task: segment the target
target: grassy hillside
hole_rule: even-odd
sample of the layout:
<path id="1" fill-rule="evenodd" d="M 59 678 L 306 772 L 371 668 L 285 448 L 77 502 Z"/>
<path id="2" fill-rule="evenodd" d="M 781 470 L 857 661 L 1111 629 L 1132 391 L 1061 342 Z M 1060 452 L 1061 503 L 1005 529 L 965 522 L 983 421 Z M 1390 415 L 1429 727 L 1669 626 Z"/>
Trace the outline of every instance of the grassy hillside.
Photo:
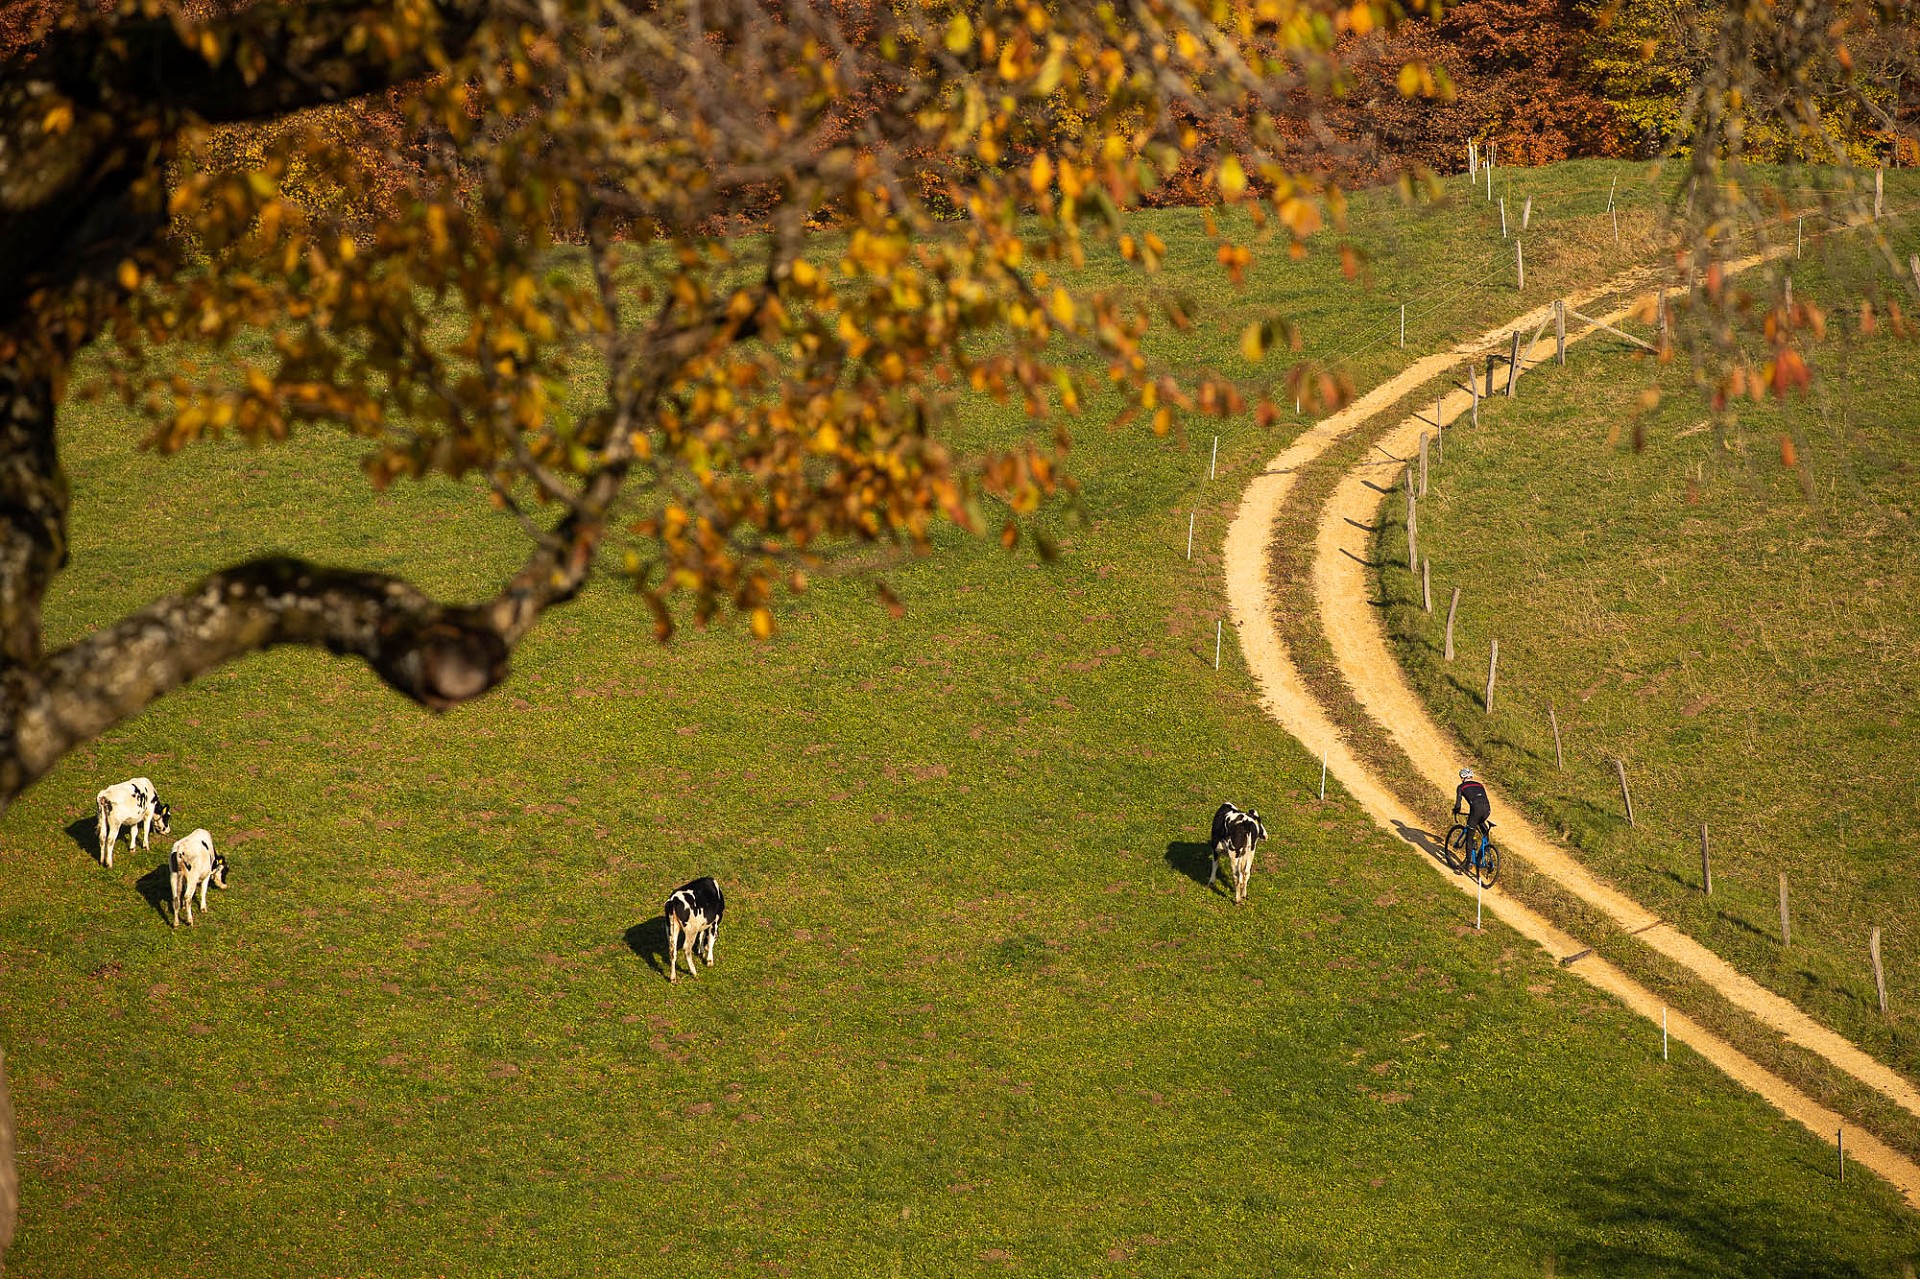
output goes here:
<path id="1" fill-rule="evenodd" d="M 728 629 L 652 644 L 642 609 L 610 588 L 547 620 L 497 696 L 436 720 L 386 694 L 361 668 L 302 652 L 266 655 L 204 681 L 66 762 L 0 821 L 0 1022 L 22 1124 L 27 1204 L 10 1275 L 50 1275 L 864 1273 L 1263 1273 L 1896 1275 L 1920 1250 L 1920 1222 L 1872 1177 L 1833 1178 L 1833 1153 L 1683 1051 L 1663 1064 L 1655 1034 L 1500 928 L 1475 935 L 1461 897 L 1336 795 L 1316 803 L 1314 762 L 1259 714 L 1231 644 L 1214 672 L 1218 537 L 1234 494 L 1289 435 L 1238 424 L 1222 433 L 1219 479 L 1205 483 L 1206 452 L 1088 426 L 1075 459 L 1091 512 L 1052 567 L 951 537 L 937 557 L 888 570 L 909 611 L 890 621 L 860 577 L 827 577 L 764 646 Z M 298 450 L 199 449 L 162 463 L 133 451 L 129 426 L 100 407 L 70 413 L 64 443 L 75 486 L 74 562 L 49 605 L 57 640 L 208 568 L 266 547 L 410 574 L 434 591 L 476 594 L 518 557 L 517 535 L 447 483 L 368 495 L 349 444 L 318 436 Z M 84 822 L 95 788 L 138 772 L 156 778 L 184 824 L 209 826 L 235 869 L 199 928 L 170 933 L 158 913 L 160 849 L 98 869 Z M 1320 262 L 1264 270 L 1244 300 L 1199 283 L 1210 324 L 1182 355 L 1230 349 L 1248 306 L 1274 301 L 1304 314 L 1316 350 L 1348 349 L 1394 312 Z M 671 989 L 660 975 L 659 901 L 704 871 L 722 878 L 730 907 L 716 970 Z M 1498 242 L 1479 201 L 1409 216 L 1374 197 L 1382 279 L 1426 279 L 1444 245 Z M 1227 796 L 1263 809 L 1273 834 L 1242 909 L 1204 890 L 1201 845 L 1212 806 Z M 1426 323 L 1465 331 L 1516 307 L 1510 290 L 1457 292 Z M 1166 215 L 1165 232 L 1188 264 L 1209 254 L 1190 217 Z M 1538 180 L 1604 186 L 1605 170 L 1582 165 Z M 1199 508 L 1198 551 L 1181 559 L 1188 510 Z"/>
<path id="2" fill-rule="evenodd" d="M 1907 1072 L 1920 1074 L 1920 890 L 1916 890 L 1915 699 L 1920 692 L 1920 617 L 1913 456 L 1920 376 L 1912 342 L 1860 334 L 1857 313 L 1838 306 L 1812 395 L 1783 404 L 1739 404 L 1725 444 L 1677 373 L 1666 377 L 1664 406 L 1641 421 L 1642 452 L 1635 452 L 1632 393 L 1650 373 L 1605 339 L 1577 349 L 1566 368 L 1532 373 L 1517 402 L 1489 405 L 1481 434 L 1452 433 L 1436 491 L 1421 508 L 1423 554 L 1432 557 L 1436 597 L 1463 584 L 1455 663 L 1440 660 L 1442 618 L 1416 609 L 1403 546 L 1388 574 L 1391 625 L 1415 682 L 1490 771 L 1611 879 L 1719 952 Z M 1865 280 L 1858 239 L 1832 241 L 1793 266 L 1796 295 L 1836 300 Z M 1870 929 L 1881 927 L 1891 1009 L 1879 1014 L 1867 949 Z M 1490 639 L 1501 640 L 1499 689 L 1491 718 L 1480 705 Z M 1706 822 L 1713 852 L 1714 895 L 1701 893 L 1698 829 Z M 1625 761 L 1639 824 L 1628 827 L 1611 761 Z M 1793 945 L 1780 945 L 1778 874 L 1788 873 Z M 1556 767 L 1547 707 L 1558 711 L 1567 769 Z M 1920 248 L 1920 235 L 1894 229 L 1898 259 Z M 1798 466 L 1783 466 L 1782 436 Z"/>

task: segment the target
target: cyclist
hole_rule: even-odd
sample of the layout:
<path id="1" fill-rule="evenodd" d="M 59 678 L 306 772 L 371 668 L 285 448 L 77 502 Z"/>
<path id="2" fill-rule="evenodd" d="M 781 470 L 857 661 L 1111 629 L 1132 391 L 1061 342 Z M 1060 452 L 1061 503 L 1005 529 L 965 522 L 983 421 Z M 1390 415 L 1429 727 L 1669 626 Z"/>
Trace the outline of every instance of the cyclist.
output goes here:
<path id="1" fill-rule="evenodd" d="M 1477 781 L 1471 768 L 1462 768 L 1459 772 L 1459 781 L 1452 815 L 1459 816 L 1464 805 L 1467 814 L 1463 870 L 1468 866 L 1478 866 L 1488 834 L 1490 808 L 1488 796 L 1484 785 Z"/>

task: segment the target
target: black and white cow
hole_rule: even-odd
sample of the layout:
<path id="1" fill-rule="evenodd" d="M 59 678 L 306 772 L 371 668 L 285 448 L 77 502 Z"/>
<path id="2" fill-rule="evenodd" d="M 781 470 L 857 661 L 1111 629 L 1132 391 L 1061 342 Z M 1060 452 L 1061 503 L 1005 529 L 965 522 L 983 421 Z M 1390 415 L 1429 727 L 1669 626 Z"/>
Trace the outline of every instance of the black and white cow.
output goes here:
<path id="1" fill-rule="evenodd" d="M 1212 857 L 1208 887 L 1214 887 L 1223 860 L 1230 867 L 1233 884 L 1233 900 L 1237 903 L 1244 901 L 1258 842 L 1267 838 L 1268 834 L 1257 810 L 1243 811 L 1231 803 L 1223 803 L 1214 815 L 1211 835 Z"/>
<path id="2" fill-rule="evenodd" d="M 724 895 L 713 877 L 701 877 L 677 889 L 666 901 L 664 912 L 667 921 L 670 982 L 677 980 L 676 963 L 683 941 L 690 973 L 698 977 L 694 954 L 704 945 L 704 957 L 710 968 L 714 963 L 714 946 L 725 908 Z"/>
<path id="3" fill-rule="evenodd" d="M 102 789 L 97 796 L 97 834 L 99 854 L 105 866 L 112 868 L 115 845 L 122 829 L 128 829 L 130 849 L 138 849 L 143 841 L 150 848 L 152 827 L 157 826 L 163 835 L 170 833 L 170 806 L 159 801 L 153 782 L 142 776 Z"/>
<path id="4" fill-rule="evenodd" d="M 225 889 L 228 866 L 225 857 L 214 850 L 210 833 L 202 827 L 173 845 L 169 859 L 173 927 L 177 928 L 181 909 L 185 908 L 189 925 L 195 925 L 193 898 L 197 890 L 201 911 L 206 910 L 208 885 Z"/>

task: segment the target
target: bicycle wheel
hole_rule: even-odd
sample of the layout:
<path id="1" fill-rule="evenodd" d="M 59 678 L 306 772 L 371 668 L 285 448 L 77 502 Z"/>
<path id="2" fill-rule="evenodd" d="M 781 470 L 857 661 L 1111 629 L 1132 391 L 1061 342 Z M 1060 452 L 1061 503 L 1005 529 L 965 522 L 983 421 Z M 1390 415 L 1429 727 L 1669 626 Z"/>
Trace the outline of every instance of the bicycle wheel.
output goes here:
<path id="1" fill-rule="evenodd" d="M 1477 877 L 1482 887 L 1491 887 L 1497 882 L 1501 867 L 1501 859 L 1498 847 L 1489 840 L 1482 849 Z"/>
<path id="2" fill-rule="evenodd" d="M 1466 827 L 1462 825 L 1454 825 L 1447 834 L 1443 848 L 1443 859 L 1450 869 L 1458 871 L 1464 867 L 1466 848 Z"/>

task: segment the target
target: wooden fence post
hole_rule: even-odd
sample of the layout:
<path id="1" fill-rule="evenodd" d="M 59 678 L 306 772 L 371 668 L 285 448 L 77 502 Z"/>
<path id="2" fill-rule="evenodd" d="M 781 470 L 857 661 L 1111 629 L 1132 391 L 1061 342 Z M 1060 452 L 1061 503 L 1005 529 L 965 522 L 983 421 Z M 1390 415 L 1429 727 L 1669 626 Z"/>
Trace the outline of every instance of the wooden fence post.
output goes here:
<path id="1" fill-rule="evenodd" d="M 1409 571 L 1418 563 L 1417 546 L 1417 506 L 1414 492 L 1409 488 L 1408 497 L 1408 511 L 1406 532 L 1407 540 Z"/>
<path id="2" fill-rule="evenodd" d="M 1804 214 L 1796 219 L 1796 261 L 1802 256 L 1804 221 Z"/>
<path id="3" fill-rule="evenodd" d="M 1450 662 L 1454 656 L 1454 624 L 1462 589 L 1456 586 L 1452 590 L 1450 605 L 1445 628 L 1444 659 Z"/>
<path id="4" fill-rule="evenodd" d="M 1532 200 L 1531 196 L 1527 197 L 1523 206 L 1522 227 L 1523 233 L 1527 230 L 1529 225 Z"/>
<path id="5" fill-rule="evenodd" d="M 1703 889 L 1704 894 L 1710 896 L 1712 892 L 1712 886 L 1708 829 L 1707 823 L 1702 822 L 1700 830 L 1700 843 Z"/>
<path id="6" fill-rule="evenodd" d="M 1611 209 L 1614 236 L 1617 248 L 1620 243 L 1620 235 L 1618 221 L 1618 214 L 1617 209 Z"/>
<path id="7" fill-rule="evenodd" d="M 1506 390 L 1506 395 L 1510 398 L 1514 396 L 1520 367 L 1522 337 L 1516 328 L 1511 337 L 1511 341 Z"/>
<path id="8" fill-rule="evenodd" d="M 1783 947 L 1790 946 L 1790 922 L 1787 875 L 1784 871 L 1779 873 L 1779 904 L 1782 942 Z"/>
<path id="9" fill-rule="evenodd" d="M 1435 450 L 1435 465 L 1444 465 L 1444 430 L 1437 427 L 1434 438 Z M 1438 400 L 1436 406 L 1436 418 L 1439 419 L 1442 406 Z"/>
<path id="10" fill-rule="evenodd" d="M 1422 557 L 1422 590 L 1423 608 L 1426 613 L 1431 614 L 1432 610 L 1430 579 L 1430 559 Z"/>
<path id="11" fill-rule="evenodd" d="M 1509 237 L 1504 197 L 1500 197 L 1498 202 L 1501 221 L 1502 235 L 1504 239 Z"/>
<path id="12" fill-rule="evenodd" d="M 1488 674 L 1485 693 L 1485 713 L 1490 714 L 1493 702 L 1493 697 L 1496 678 L 1499 647 L 1498 640 L 1494 638 L 1491 642 Z"/>
<path id="13" fill-rule="evenodd" d="M 1617 775 L 1622 794 L 1628 822 L 1631 827 L 1636 825 L 1635 817 L 1623 761 L 1616 757 L 1615 762 Z"/>
<path id="14" fill-rule="evenodd" d="M 1872 929 L 1870 939 L 1870 951 L 1880 1012 L 1884 1015 L 1887 1010 L 1887 1000 L 1880 946 L 1881 930 L 1877 926 Z"/>
<path id="15" fill-rule="evenodd" d="M 1875 175 L 1874 206 L 1874 220 L 1880 219 L 1883 214 L 1883 191 L 1884 169 L 1877 169 Z"/>
<path id="16" fill-rule="evenodd" d="M 1216 474 L 1217 464 L 1218 434 L 1213 436 L 1212 451 L 1210 458 L 1209 475 L 1209 481 L 1213 480 Z"/>
<path id="17" fill-rule="evenodd" d="M 1554 302 L 1554 316 L 1556 340 L 1556 364 L 1565 365 L 1566 344 L 1565 303 L 1563 298 Z"/>
<path id="18" fill-rule="evenodd" d="M 1515 243 L 1516 253 L 1517 290 L 1525 291 L 1523 247 L 1521 240 L 1516 239 Z"/>
<path id="19" fill-rule="evenodd" d="M 1478 419 L 1480 392 L 1473 365 L 1470 361 L 1467 367 L 1467 381 L 1471 399 L 1472 423 L 1476 428 L 1479 424 Z M 1920 285 L 1920 275 L 1916 275 L 1916 282 Z"/>
<path id="20" fill-rule="evenodd" d="M 1186 555 L 1186 559 L 1191 560 L 1194 535 L 1194 524 L 1197 512 L 1190 512 L 1189 533 L 1187 541 Z"/>
<path id="21" fill-rule="evenodd" d="M 1557 714 L 1554 706 L 1550 701 L 1549 706 L 1549 716 L 1554 738 L 1556 750 L 1556 763 L 1559 771 L 1564 771 L 1564 760 L 1563 756 L 1560 730 L 1557 720 Z"/>
<path id="22" fill-rule="evenodd" d="M 1406 344 L 1406 307 L 1404 303 L 1400 305 L 1400 314 L 1399 347 L 1404 348 Z"/>
<path id="23" fill-rule="evenodd" d="M 1920 254 L 1910 255 L 1909 266 L 1914 280 L 1916 291 L 1920 293 Z"/>
<path id="24" fill-rule="evenodd" d="M 1429 437 L 1427 433 L 1423 432 L 1419 442 L 1419 473 L 1418 494 L 1422 498 L 1428 495 L 1428 451 Z"/>

